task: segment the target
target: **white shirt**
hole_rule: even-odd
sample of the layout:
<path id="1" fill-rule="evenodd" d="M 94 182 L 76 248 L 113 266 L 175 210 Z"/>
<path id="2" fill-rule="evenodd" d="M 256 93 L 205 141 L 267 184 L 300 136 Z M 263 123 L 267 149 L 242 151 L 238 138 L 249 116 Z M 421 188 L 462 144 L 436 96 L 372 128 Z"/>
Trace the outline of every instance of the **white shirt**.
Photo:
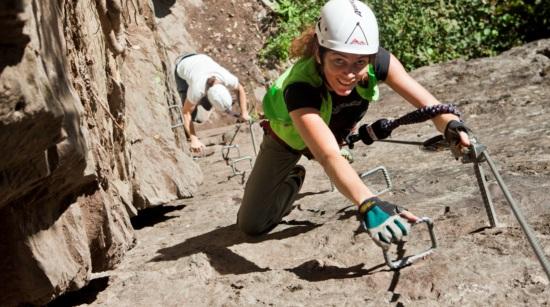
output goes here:
<path id="1" fill-rule="evenodd" d="M 206 83 L 208 79 L 213 76 L 220 81 L 229 89 L 238 89 L 239 79 L 217 63 L 211 58 L 204 54 L 197 54 L 183 59 L 178 65 L 176 69 L 178 76 L 183 79 L 188 83 L 189 87 L 187 91 L 187 98 L 191 103 L 196 104 L 206 95 Z"/>

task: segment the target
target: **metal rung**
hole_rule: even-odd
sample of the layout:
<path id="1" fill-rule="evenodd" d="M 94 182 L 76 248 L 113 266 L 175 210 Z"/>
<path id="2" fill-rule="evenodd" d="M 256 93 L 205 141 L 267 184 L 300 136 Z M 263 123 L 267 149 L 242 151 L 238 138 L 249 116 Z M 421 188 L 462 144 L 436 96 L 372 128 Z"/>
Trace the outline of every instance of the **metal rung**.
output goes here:
<path id="1" fill-rule="evenodd" d="M 184 124 L 181 122 L 180 122 L 176 124 L 171 126 L 172 129 L 183 126 Z"/>
<path id="2" fill-rule="evenodd" d="M 172 125 L 171 124 L 171 129 L 175 129 L 176 128 L 181 127 L 184 125 L 181 113 L 179 111 L 178 113 L 179 121 Z M 170 110 L 176 108 L 181 108 L 181 105 L 177 104 L 172 104 L 174 105 L 168 105 L 168 109 Z"/>
<path id="3" fill-rule="evenodd" d="M 372 192 L 377 196 L 380 195 L 391 190 L 392 188 L 392 183 L 390 179 L 389 173 L 387 170 L 384 166 L 379 166 L 377 167 L 372 169 L 365 172 L 360 173 L 359 176 L 364 182 L 366 178 L 373 175 L 377 172 L 382 172 L 383 174 L 386 185 L 386 188 L 376 192 Z"/>
<path id="4" fill-rule="evenodd" d="M 227 161 L 228 160 L 230 159 L 229 156 L 231 149 L 235 148 L 237 151 L 237 156 L 234 158 L 237 159 L 241 157 L 241 155 L 239 145 L 235 144 L 230 144 L 232 145 L 227 145 L 223 146 L 221 150 L 222 154 L 222 158 Z"/>
<path id="5" fill-rule="evenodd" d="M 366 178 L 373 175 L 377 172 L 380 171 L 383 173 L 385 182 L 386 182 L 386 188 L 381 190 L 374 193 L 376 196 L 380 195 L 391 190 L 393 186 L 390 178 L 389 173 L 385 167 L 383 166 L 379 166 L 375 168 L 358 174 L 363 181 L 364 182 Z M 332 192 L 335 191 L 335 185 L 329 177 L 330 185 L 330 189 Z"/>
<path id="6" fill-rule="evenodd" d="M 252 167 L 252 158 L 249 156 L 245 156 L 236 159 L 232 159 L 231 158 L 230 163 L 233 173 L 233 175 L 239 175 L 244 174 L 244 171 L 238 170 L 237 168 L 237 164 L 240 162 L 245 161 L 249 161 L 250 170 Z"/>
<path id="7" fill-rule="evenodd" d="M 383 250 L 384 258 L 388 266 L 392 269 L 398 269 L 411 264 L 416 261 L 425 257 L 433 253 L 434 249 L 437 248 L 437 243 L 435 235 L 433 229 L 433 223 L 431 219 L 427 217 L 423 217 L 418 220 L 411 226 L 417 225 L 421 223 L 425 223 L 428 229 L 431 241 L 431 246 L 426 250 L 422 252 L 415 255 L 410 256 L 406 256 L 402 258 L 395 261 L 391 261 L 390 257 L 388 254 L 388 250 Z"/>

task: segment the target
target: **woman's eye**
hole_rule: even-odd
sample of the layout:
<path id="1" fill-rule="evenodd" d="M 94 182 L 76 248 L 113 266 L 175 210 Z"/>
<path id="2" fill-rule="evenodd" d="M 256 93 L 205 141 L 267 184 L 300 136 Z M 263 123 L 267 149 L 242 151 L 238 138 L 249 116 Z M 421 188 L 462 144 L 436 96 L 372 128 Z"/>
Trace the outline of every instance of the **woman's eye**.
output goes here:
<path id="1" fill-rule="evenodd" d="M 367 61 L 363 60 L 359 61 L 358 61 L 354 64 L 358 67 L 362 67 L 361 68 L 367 65 Z"/>
<path id="2" fill-rule="evenodd" d="M 345 64 L 344 60 L 340 59 L 336 59 L 333 61 L 334 65 L 339 66 L 343 66 Z"/>

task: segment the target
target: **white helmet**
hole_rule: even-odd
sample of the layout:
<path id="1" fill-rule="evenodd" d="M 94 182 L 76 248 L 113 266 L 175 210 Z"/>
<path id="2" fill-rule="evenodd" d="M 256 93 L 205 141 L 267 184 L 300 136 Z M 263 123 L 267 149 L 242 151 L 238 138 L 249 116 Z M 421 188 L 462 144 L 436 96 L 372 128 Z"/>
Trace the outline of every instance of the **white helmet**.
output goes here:
<path id="1" fill-rule="evenodd" d="M 379 46 L 379 35 L 377 21 L 372 11 L 367 5 L 360 1 L 350 0 L 330 0 L 322 7 L 320 17 L 316 27 L 317 38 L 320 45 L 331 50 L 347 53 L 365 55 L 377 53 Z"/>
<path id="2" fill-rule="evenodd" d="M 222 112 L 225 112 L 231 109 L 232 103 L 232 99 L 231 95 L 226 87 L 222 84 L 216 83 L 208 89 L 207 94 L 208 99 L 215 109 Z"/>

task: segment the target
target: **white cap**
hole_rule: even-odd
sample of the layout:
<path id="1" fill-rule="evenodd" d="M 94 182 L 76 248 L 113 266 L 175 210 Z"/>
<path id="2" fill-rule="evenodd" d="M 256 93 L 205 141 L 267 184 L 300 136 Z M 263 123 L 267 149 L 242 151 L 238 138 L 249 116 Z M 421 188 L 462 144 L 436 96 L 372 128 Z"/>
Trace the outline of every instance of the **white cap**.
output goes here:
<path id="1" fill-rule="evenodd" d="M 321 15 L 316 26 L 316 32 L 318 41 L 321 46 L 336 51 L 354 54 L 364 55 L 377 53 L 379 46 L 379 35 L 377 22 L 373 12 L 367 5 L 360 1 L 352 0 L 330 0 L 321 8 Z"/>
<path id="2" fill-rule="evenodd" d="M 225 112 L 231 109 L 232 103 L 232 99 L 231 95 L 226 87 L 222 84 L 216 83 L 208 89 L 207 93 L 207 97 L 209 101 L 217 111 Z"/>

